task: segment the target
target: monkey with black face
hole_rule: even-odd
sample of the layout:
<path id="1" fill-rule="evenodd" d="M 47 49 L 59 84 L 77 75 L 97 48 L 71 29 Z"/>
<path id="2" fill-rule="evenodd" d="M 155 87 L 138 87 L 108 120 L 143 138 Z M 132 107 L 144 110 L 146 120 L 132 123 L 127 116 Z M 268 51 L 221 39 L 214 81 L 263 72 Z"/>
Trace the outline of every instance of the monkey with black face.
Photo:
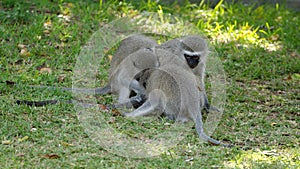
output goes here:
<path id="1" fill-rule="evenodd" d="M 143 75 L 150 76 L 144 78 L 142 73 L 140 80 L 141 85 L 146 86 L 146 96 L 147 100 L 137 109 L 132 112 L 123 114 L 128 117 L 132 117 L 152 115 L 159 111 L 159 114 L 164 114 L 168 118 L 180 122 L 185 122 L 191 120 L 195 122 L 196 129 L 199 136 L 206 141 L 213 143 L 213 144 L 227 146 L 227 145 L 208 136 L 204 132 L 203 128 L 201 110 L 205 105 L 204 90 L 194 74 L 191 70 L 188 65 L 183 62 L 177 56 L 165 50 L 159 49 L 155 49 L 155 52 L 161 64 L 159 68 L 151 68 L 145 71 Z"/>
<path id="2" fill-rule="evenodd" d="M 213 110 L 220 111 L 216 108 L 210 106 L 205 90 L 205 86 L 204 81 L 206 64 L 207 56 L 209 53 L 207 42 L 205 39 L 197 35 L 191 35 L 180 38 L 173 39 L 162 44 L 155 48 L 159 48 L 167 50 L 179 57 L 183 62 L 186 62 L 195 75 L 199 77 L 201 84 L 202 88 L 204 89 L 205 103 L 205 109 L 208 110 L 212 109 Z"/>
<path id="3" fill-rule="evenodd" d="M 180 38 L 173 39 L 155 47 L 155 49 L 163 49 L 168 51 L 174 54 L 173 56 L 177 55 L 182 62 L 186 63 L 195 75 L 199 77 L 200 83 L 203 89 L 205 90 L 204 79 L 205 75 L 205 71 L 207 56 L 209 52 L 207 43 L 205 39 L 197 35 L 189 35 L 191 36 L 187 36 Z M 210 106 L 207 96 L 205 91 L 204 90 L 205 105 L 205 109 L 208 110 L 212 109 L 218 111 L 218 109 Z M 140 106 L 143 103 L 139 103 Z"/>

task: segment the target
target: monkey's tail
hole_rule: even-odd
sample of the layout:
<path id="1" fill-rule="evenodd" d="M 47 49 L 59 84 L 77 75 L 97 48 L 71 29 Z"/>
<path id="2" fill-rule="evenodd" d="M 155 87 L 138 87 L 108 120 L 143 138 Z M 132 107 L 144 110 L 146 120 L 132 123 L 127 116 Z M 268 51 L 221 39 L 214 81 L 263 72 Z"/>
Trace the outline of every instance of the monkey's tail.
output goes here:
<path id="1" fill-rule="evenodd" d="M 40 107 L 42 106 L 54 104 L 57 104 L 61 101 L 57 100 L 52 100 L 40 101 L 36 101 L 20 100 L 16 100 L 16 103 L 19 105 L 24 104 L 30 106 Z M 66 102 L 70 102 L 72 101 L 68 101 Z"/>
<path id="2" fill-rule="evenodd" d="M 16 100 L 16 104 L 21 105 L 23 104 L 24 105 L 39 107 L 61 103 L 73 104 L 77 104 L 81 106 L 89 108 L 90 107 L 98 106 L 99 107 L 103 110 L 115 109 L 114 108 L 114 107 L 109 105 L 99 104 L 86 103 L 81 101 L 69 100 L 54 100 L 36 101 L 20 100 Z"/>
<path id="3" fill-rule="evenodd" d="M 30 85 L 30 87 L 35 88 L 43 88 L 51 90 L 55 90 L 70 91 L 79 92 L 89 94 L 103 95 L 107 94 L 111 94 L 111 89 L 110 85 L 106 85 L 106 86 L 102 88 L 98 88 L 92 89 L 94 88 L 89 89 L 85 88 L 74 88 L 62 87 L 46 86 Z"/>
<path id="4" fill-rule="evenodd" d="M 95 94 L 100 95 L 111 94 L 112 93 L 111 90 L 111 86 L 109 85 L 104 86 L 106 87 L 100 88 L 96 88 L 95 90 Z"/>
<path id="5" fill-rule="evenodd" d="M 214 139 L 206 135 L 203 129 L 202 116 L 200 111 L 196 116 L 197 116 L 195 122 L 195 127 L 198 134 L 200 138 L 205 140 L 206 141 L 215 145 L 221 145 L 225 147 L 232 147 L 232 145 L 226 144 L 220 141 Z"/>

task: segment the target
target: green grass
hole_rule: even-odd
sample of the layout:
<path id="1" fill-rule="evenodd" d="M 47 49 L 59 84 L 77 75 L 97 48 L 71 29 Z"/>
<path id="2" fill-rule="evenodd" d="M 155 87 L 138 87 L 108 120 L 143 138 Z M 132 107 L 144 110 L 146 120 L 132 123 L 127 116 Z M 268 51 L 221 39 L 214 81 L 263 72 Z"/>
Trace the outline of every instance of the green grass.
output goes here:
<path id="1" fill-rule="evenodd" d="M 12 86 L 0 83 L 0 168 L 155 168 L 300 168 L 300 150 L 300 111 L 299 107 L 300 97 L 300 50 L 300 15 L 281 6 L 244 6 L 240 4 L 222 4 L 213 10 L 205 4 L 198 5 L 192 4 L 187 4 L 180 6 L 176 4 L 159 6 L 155 1 L 145 1 L 138 3 L 111 1 L 107 2 L 97 1 L 15 1 L 5 0 L 0 2 L 0 82 L 11 81 L 22 85 Z M 93 142 L 82 126 L 77 118 L 76 108 L 72 105 L 62 103 L 39 108 L 35 107 L 19 106 L 14 103 L 16 99 L 38 100 L 55 99 L 67 100 L 73 97 L 70 93 L 57 90 L 32 89 L 25 86 L 32 85 L 71 86 L 76 57 L 80 52 L 81 47 L 86 43 L 92 34 L 106 24 L 122 16 L 134 17 L 146 11 L 173 15 L 182 20 L 187 21 L 195 25 L 210 41 L 223 64 L 227 77 L 227 102 L 223 116 L 218 129 L 213 133 L 212 137 L 247 148 L 243 150 L 237 148 L 228 149 L 207 144 L 200 144 L 194 128 L 187 128 L 188 135 L 175 147 L 157 157 L 141 159 L 135 159 L 122 157 L 112 154 Z M 164 119 L 156 120 L 146 124 L 126 119 L 106 113 L 105 118 L 115 121 L 111 124 L 119 131 L 134 137 L 141 137 L 143 133 L 151 135 L 159 134 L 165 123 Z M 99 70 L 98 81 L 102 87 L 107 81 L 107 58 L 103 70 Z M 100 102 L 112 103 L 113 96 L 100 97 Z M 40 68 L 51 68 L 51 73 L 41 72 Z M 112 49 L 108 55 L 114 54 Z"/>

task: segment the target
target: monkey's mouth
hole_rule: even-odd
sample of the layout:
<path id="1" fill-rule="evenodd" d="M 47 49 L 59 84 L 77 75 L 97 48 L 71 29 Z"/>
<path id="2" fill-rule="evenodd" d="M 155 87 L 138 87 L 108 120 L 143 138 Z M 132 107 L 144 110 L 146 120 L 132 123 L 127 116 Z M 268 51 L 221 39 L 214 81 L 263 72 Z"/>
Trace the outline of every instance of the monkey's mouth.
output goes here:
<path id="1" fill-rule="evenodd" d="M 191 69 L 195 68 L 199 63 L 200 57 L 200 55 L 192 55 L 184 54 L 184 56 L 188 64 Z"/>

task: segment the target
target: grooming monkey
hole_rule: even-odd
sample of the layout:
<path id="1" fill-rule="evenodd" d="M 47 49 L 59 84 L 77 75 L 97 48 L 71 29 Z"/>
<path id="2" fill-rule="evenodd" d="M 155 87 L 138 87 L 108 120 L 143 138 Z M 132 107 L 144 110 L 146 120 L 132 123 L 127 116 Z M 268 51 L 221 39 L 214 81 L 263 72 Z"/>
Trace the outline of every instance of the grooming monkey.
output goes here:
<path id="1" fill-rule="evenodd" d="M 110 66 L 110 80 L 108 86 L 103 88 L 110 88 L 110 93 L 119 93 L 119 98 L 118 103 L 123 103 L 128 101 L 130 94 L 130 90 L 134 91 L 137 95 L 137 99 L 141 98 L 144 90 L 134 78 L 134 75 L 146 68 L 155 67 L 159 66 L 157 59 L 151 48 L 157 45 L 156 41 L 150 38 L 140 34 L 137 34 L 130 36 L 122 41 L 119 47 L 115 53 L 111 61 Z M 101 94 L 107 94 L 105 93 L 98 93 Z M 130 84 L 128 80 L 131 80 Z"/>
<path id="2" fill-rule="evenodd" d="M 122 77 L 120 75 L 118 80 L 115 79 L 115 77 L 118 76 L 113 74 L 121 71 L 116 71 L 120 65 L 122 69 L 126 71 L 126 68 L 130 69 L 131 63 L 129 62 L 123 62 L 129 55 L 134 53 L 141 49 L 145 49 L 146 48 L 150 49 L 157 45 L 156 41 L 146 36 L 139 34 L 134 34 L 122 40 L 111 61 L 110 64 L 109 74 L 110 74 L 109 82 L 106 86 L 102 88 L 90 89 L 83 89 L 82 91 L 90 92 L 94 92 L 97 95 L 102 95 L 106 94 L 115 93 L 117 89 L 116 88 L 112 89 L 112 86 L 116 86 L 121 85 L 117 82 L 123 83 Z M 135 87 L 133 91 L 138 92 L 136 91 L 141 91 L 144 89 L 142 88 L 138 89 L 136 85 L 132 86 Z M 120 93 L 122 94 L 121 99 L 119 96 L 119 101 L 124 100 L 125 100 L 125 91 L 124 93 Z M 63 90 L 73 90 L 75 89 L 69 88 L 60 88 Z M 127 80 L 129 79 L 124 79 L 124 83 L 128 84 Z M 146 62 L 145 60 L 145 64 L 149 64 Z M 140 64 L 139 66 L 144 66 Z M 121 65 L 121 64 L 125 64 L 126 65 Z M 126 92 L 128 92 L 127 89 Z"/>
<path id="3" fill-rule="evenodd" d="M 119 48 L 116 51 L 113 58 L 112 56 L 112 59 L 110 65 L 110 73 L 112 73 L 120 64 L 123 60 L 131 54 L 139 50 L 139 49 L 148 48 L 152 48 L 157 45 L 156 41 L 146 36 L 140 34 L 136 34 L 128 37 L 121 41 Z"/>
<path id="4" fill-rule="evenodd" d="M 159 68 L 151 68 L 144 71 L 140 78 L 140 84 L 146 87 L 146 96 L 147 100 L 138 108 L 132 112 L 123 114 L 127 117 L 133 117 L 142 116 L 163 114 L 168 118 L 180 122 L 186 122 L 190 120 L 194 121 L 199 137 L 209 142 L 218 145 L 229 146 L 206 135 L 203 129 L 201 110 L 205 105 L 205 99 L 204 90 L 198 79 L 191 70 L 188 65 L 183 62 L 176 56 L 170 52 L 160 49 L 156 49 L 155 52 L 161 64 Z M 150 76 L 148 77 L 142 77 L 144 76 Z"/>
<path id="5" fill-rule="evenodd" d="M 145 94 L 145 90 L 134 77 L 140 72 L 146 69 L 157 67 L 159 66 L 159 62 L 157 57 L 153 51 L 151 50 L 153 49 L 143 48 L 145 49 L 140 49 L 137 51 L 131 54 L 121 62 L 111 74 L 110 81 L 110 85 L 111 91 L 112 93 L 116 93 L 120 96 L 119 97 L 118 103 L 125 103 L 129 101 L 130 91 L 131 90 L 133 90 L 136 94 L 137 92 L 137 96 Z"/>

